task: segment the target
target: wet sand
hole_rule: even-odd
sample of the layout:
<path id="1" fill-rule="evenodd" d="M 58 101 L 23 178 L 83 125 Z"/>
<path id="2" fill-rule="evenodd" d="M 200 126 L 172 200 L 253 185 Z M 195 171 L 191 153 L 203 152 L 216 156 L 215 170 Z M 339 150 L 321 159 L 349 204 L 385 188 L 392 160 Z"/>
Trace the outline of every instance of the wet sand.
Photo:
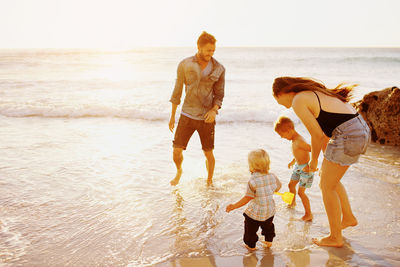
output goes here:
<path id="1" fill-rule="evenodd" d="M 280 266 L 294 266 L 298 267 L 315 266 L 394 266 L 399 266 L 400 256 L 390 257 L 386 257 L 383 255 L 379 255 L 357 243 L 347 240 L 343 248 L 324 248 L 313 245 L 305 250 L 297 251 L 289 250 L 281 252 L 274 251 L 274 248 L 270 249 L 264 249 L 260 248 L 255 252 L 248 252 L 243 248 L 243 255 L 239 256 L 224 257 L 216 256 L 171 259 L 170 261 L 154 265 L 160 267 L 190 267 L 194 266 L 203 267 L 207 267 L 226 266 L 233 267 Z"/>

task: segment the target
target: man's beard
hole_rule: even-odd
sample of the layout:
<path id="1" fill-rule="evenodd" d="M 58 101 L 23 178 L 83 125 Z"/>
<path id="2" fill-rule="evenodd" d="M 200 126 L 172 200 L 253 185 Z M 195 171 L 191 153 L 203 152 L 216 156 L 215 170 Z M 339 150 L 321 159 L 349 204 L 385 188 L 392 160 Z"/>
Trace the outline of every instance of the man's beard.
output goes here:
<path id="1" fill-rule="evenodd" d="M 199 55 L 200 59 L 207 62 L 211 59 L 207 59 L 200 51 Z"/>

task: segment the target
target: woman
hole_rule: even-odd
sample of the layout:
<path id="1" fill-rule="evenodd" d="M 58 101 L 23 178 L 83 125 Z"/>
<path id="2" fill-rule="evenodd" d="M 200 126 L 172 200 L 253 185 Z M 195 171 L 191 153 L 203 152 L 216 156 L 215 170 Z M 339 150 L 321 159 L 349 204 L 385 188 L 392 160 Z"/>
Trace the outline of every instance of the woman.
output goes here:
<path id="1" fill-rule="evenodd" d="M 320 246 L 343 247 L 342 229 L 357 225 L 357 220 L 352 212 L 345 188 L 340 181 L 351 164 L 356 163 L 360 155 L 364 153 L 370 140 L 370 130 L 364 120 L 349 103 L 354 86 L 347 86 L 339 85 L 334 89 L 328 89 L 321 83 L 309 78 L 291 77 L 281 77 L 275 79 L 273 86 L 273 94 L 277 102 L 287 108 L 292 108 L 311 134 L 311 160 L 303 171 L 312 172 L 317 171 L 318 159 L 321 149 L 324 153 L 324 159 L 321 166 L 320 183 L 325 209 L 328 217 L 330 228 L 330 235 L 320 239 L 313 239 L 314 243 Z"/>

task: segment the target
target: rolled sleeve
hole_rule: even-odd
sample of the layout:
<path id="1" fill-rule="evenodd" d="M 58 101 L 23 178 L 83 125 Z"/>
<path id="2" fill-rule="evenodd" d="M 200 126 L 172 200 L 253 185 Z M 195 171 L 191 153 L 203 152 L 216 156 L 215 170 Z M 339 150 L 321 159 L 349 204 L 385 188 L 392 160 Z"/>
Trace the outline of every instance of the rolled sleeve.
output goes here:
<path id="1" fill-rule="evenodd" d="M 278 177 L 274 174 L 272 174 L 272 175 L 274 179 L 273 191 L 275 191 L 278 187 L 278 181 L 279 183 Z"/>
<path id="2" fill-rule="evenodd" d="M 255 186 L 253 185 L 252 184 L 250 180 L 247 185 L 246 196 L 250 197 L 255 198 Z"/>
<path id="3" fill-rule="evenodd" d="M 183 62 L 182 62 L 178 65 L 177 72 L 177 76 L 174 89 L 170 99 L 170 102 L 174 104 L 178 105 L 181 103 L 181 99 L 184 82 L 184 69 Z"/>
<path id="4" fill-rule="evenodd" d="M 224 69 L 220 76 L 218 80 L 214 85 L 214 91 L 213 106 L 218 105 L 220 109 L 221 108 L 223 99 L 224 97 L 225 78 L 225 69 Z"/>

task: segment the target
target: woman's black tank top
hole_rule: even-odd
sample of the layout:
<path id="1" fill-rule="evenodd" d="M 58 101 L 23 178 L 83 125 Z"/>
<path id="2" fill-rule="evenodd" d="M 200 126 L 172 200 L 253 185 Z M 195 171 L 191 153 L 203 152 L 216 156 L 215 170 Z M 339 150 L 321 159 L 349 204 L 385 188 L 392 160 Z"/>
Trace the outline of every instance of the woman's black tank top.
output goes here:
<path id="1" fill-rule="evenodd" d="M 314 93 L 317 97 L 319 103 L 320 111 L 319 115 L 316 119 L 322 130 L 324 132 L 326 136 L 331 137 L 334 129 L 341 124 L 349 120 L 358 116 L 359 114 L 357 113 L 353 114 L 337 113 L 327 112 L 323 110 L 322 110 L 319 97 L 317 93 L 313 91 Z"/>

